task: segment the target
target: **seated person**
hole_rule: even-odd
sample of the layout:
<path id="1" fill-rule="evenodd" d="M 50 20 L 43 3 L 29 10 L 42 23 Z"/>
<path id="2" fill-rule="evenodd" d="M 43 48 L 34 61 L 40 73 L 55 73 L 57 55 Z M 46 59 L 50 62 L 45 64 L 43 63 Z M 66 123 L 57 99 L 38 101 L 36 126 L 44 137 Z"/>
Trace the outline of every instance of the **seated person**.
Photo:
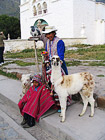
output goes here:
<path id="1" fill-rule="evenodd" d="M 55 104 L 54 100 L 53 99 L 51 95 L 50 97 L 50 90 L 47 89 L 45 85 L 41 83 L 41 76 L 39 75 L 34 75 L 33 80 L 32 78 L 33 86 L 31 86 L 27 92 L 19 102 L 18 104 L 20 111 L 23 116 L 23 120 L 21 124 L 24 127 L 22 128 L 27 128 L 31 127 L 35 125 L 35 121 L 37 121 L 38 122 L 40 117 L 53 105 Z"/>

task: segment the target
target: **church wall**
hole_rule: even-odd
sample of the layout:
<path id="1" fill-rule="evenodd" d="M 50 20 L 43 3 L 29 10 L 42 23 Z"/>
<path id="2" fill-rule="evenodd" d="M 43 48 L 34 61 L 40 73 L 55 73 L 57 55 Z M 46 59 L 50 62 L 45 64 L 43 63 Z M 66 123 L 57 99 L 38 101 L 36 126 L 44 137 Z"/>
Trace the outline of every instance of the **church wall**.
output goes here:
<path id="1" fill-rule="evenodd" d="M 87 39 L 87 44 L 92 44 L 94 43 L 95 29 L 95 2 L 88 0 L 74 0 L 74 16 L 73 14 L 74 20 L 73 18 L 74 22 L 74 38 L 77 37 L 86 37 Z M 84 28 L 84 36 L 82 33 L 82 28 Z"/>
<path id="2" fill-rule="evenodd" d="M 105 43 L 105 4 L 99 3 L 95 3 L 94 0 L 45 0 L 46 4 L 47 2 L 48 11 L 47 13 L 35 16 L 33 16 L 33 7 L 32 0 L 30 0 L 20 6 L 20 10 L 21 14 L 20 16 L 21 24 L 21 38 L 23 39 L 27 39 L 31 36 L 30 33 L 30 26 L 33 26 L 36 20 L 40 19 L 44 19 L 49 25 L 53 25 L 58 29 L 57 34 L 59 37 L 64 39 L 68 40 L 68 38 L 75 40 L 85 38 L 87 44 L 100 44 Z M 36 4 L 40 3 L 41 5 L 43 2 L 43 0 L 40 0 L 36 2 Z"/>
<path id="3" fill-rule="evenodd" d="M 73 0 L 70 1 L 66 0 L 57 1 L 53 2 L 46 0 L 46 1 L 48 5 L 48 13 L 41 15 L 33 16 L 32 9 L 32 2 L 29 3 L 30 7 L 31 7 L 29 11 L 25 11 L 24 9 L 22 13 L 21 11 L 21 18 L 22 26 L 21 24 L 22 31 L 22 35 L 21 38 L 24 39 L 28 39 L 26 38 L 31 35 L 29 34 L 31 33 L 24 31 L 24 29 L 25 28 L 28 30 L 30 30 L 30 26 L 34 25 L 35 21 L 39 19 L 43 19 L 48 22 L 49 25 L 53 25 L 54 26 L 58 29 L 57 34 L 58 36 L 62 38 L 66 38 L 73 37 L 73 19 L 72 21 L 73 17 Z M 27 23 L 27 25 L 22 25 L 25 23 Z M 43 1 L 40 1 L 41 5 Z M 21 6 L 21 10 L 22 12 L 22 7 Z M 29 21 L 28 19 L 29 17 Z M 28 24 L 27 22 L 28 20 Z M 24 32 L 23 34 L 23 30 Z"/>
<path id="4" fill-rule="evenodd" d="M 50 7 L 51 5 L 50 9 L 51 15 L 48 15 L 51 17 L 48 17 L 49 25 L 53 25 L 58 29 L 57 34 L 60 38 L 66 38 L 73 37 L 73 0 L 70 1 L 66 0 L 60 0 L 57 2 L 50 3 Z"/>
<path id="5" fill-rule="evenodd" d="M 29 19 L 30 21 L 29 16 L 29 3 L 25 3 L 27 4 L 22 5 L 20 9 L 20 13 L 21 13 L 20 17 L 21 31 L 21 39 L 25 39 L 29 38 L 30 32 L 30 30 Z"/>
<path id="6" fill-rule="evenodd" d="M 105 44 L 105 21 L 103 20 L 98 19 L 97 21 L 96 19 L 96 28 L 95 32 L 96 30 L 95 37 L 96 41 L 95 39 L 96 44 Z"/>
<path id="7" fill-rule="evenodd" d="M 96 19 L 104 19 L 105 21 L 105 4 L 100 3 L 96 3 Z"/>
<path id="8" fill-rule="evenodd" d="M 97 3 L 96 6 L 96 24 L 95 28 L 96 27 L 95 33 L 95 37 L 96 41 L 95 39 L 96 44 L 105 44 L 105 4 L 99 3 Z"/>
<path id="9" fill-rule="evenodd" d="M 22 17 L 23 17 L 21 20 L 21 37 L 22 39 L 26 39 L 29 38 L 30 34 L 30 29 L 29 20 L 26 15 L 27 14 L 29 13 L 27 11 L 26 13 L 22 13 L 21 16 Z"/>

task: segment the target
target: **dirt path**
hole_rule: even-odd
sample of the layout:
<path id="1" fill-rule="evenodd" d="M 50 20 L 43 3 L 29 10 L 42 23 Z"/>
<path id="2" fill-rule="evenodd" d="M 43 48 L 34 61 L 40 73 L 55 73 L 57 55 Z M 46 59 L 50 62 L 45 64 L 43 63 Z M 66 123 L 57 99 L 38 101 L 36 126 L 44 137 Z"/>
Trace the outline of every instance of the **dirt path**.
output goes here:
<path id="1" fill-rule="evenodd" d="M 71 74 L 81 72 L 87 71 L 93 74 L 95 79 L 95 85 L 96 83 L 95 88 L 95 93 L 99 95 L 105 95 L 105 67 L 103 66 L 72 66 L 68 67 L 69 74 Z M 33 65 L 29 66 L 19 66 L 16 64 L 10 64 L 2 66 L 3 70 L 4 71 L 12 73 L 10 72 L 16 72 L 22 74 L 33 73 L 31 74 L 37 73 L 36 68 L 37 70 L 36 66 Z M 31 60 L 30 59 L 27 61 L 34 61 L 33 59 Z M 40 66 L 40 73 L 41 71 L 41 64 Z"/>

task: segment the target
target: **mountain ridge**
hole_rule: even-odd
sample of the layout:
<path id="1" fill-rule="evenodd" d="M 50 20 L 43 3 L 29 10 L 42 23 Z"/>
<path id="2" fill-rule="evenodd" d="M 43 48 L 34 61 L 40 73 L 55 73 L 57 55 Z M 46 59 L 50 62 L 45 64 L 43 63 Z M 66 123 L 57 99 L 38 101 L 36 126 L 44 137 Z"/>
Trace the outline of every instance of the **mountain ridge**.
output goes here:
<path id="1" fill-rule="evenodd" d="M 19 10 L 20 0 L 0 0 L 0 15 L 4 15 L 4 14 L 9 16 L 13 16 L 19 18 L 20 14 L 20 8 Z"/>

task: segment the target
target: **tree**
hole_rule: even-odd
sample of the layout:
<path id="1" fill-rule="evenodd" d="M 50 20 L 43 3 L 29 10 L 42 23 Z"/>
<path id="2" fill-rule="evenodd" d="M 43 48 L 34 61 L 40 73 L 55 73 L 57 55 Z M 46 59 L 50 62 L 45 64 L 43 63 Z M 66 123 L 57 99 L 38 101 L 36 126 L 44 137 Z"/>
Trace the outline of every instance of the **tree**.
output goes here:
<path id="1" fill-rule="evenodd" d="M 8 35 L 9 34 L 10 34 L 10 38 L 13 39 L 18 39 L 16 38 L 20 37 L 20 20 L 19 19 L 15 17 L 11 17 L 6 15 L 1 15 L 0 18 L 0 31 L 3 31 L 7 39 Z"/>

